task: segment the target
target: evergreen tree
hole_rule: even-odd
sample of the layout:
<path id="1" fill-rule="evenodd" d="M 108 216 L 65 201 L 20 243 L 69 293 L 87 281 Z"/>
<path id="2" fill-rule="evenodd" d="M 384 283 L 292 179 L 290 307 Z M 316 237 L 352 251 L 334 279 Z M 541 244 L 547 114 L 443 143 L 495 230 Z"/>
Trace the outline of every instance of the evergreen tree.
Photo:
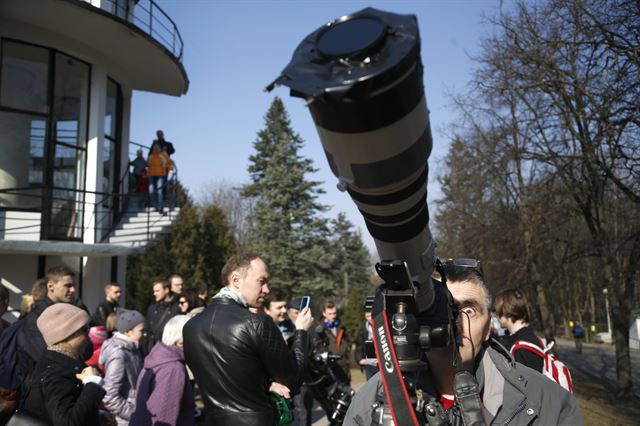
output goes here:
<path id="1" fill-rule="evenodd" d="M 354 229 L 353 224 L 347 220 L 345 213 L 340 212 L 337 217 L 331 221 L 331 231 L 330 252 L 333 256 L 331 269 L 332 279 L 337 291 L 333 293 L 340 293 L 346 298 L 351 289 L 355 289 L 356 293 L 361 293 L 369 286 L 371 275 L 373 271 L 368 250 L 363 243 L 360 232 Z"/>
<path id="2" fill-rule="evenodd" d="M 212 205 L 208 205 L 202 209 L 200 223 L 200 240 L 198 246 L 198 257 L 197 268 L 198 276 L 193 279 L 195 286 L 201 282 L 205 282 L 217 289 L 223 286 L 220 280 L 220 273 L 224 264 L 229 257 L 235 253 L 236 249 L 236 242 L 232 229 L 229 225 L 225 214 L 218 206 Z"/>
<path id="3" fill-rule="evenodd" d="M 330 263 L 322 248 L 326 244 L 327 232 L 326 221 L 318 215 L 327 208 L 317 201 L 317 195 L 324 192 L 320 187 L 320 182 L 305 180 L 306 175 L 316 172 L 312 160 L 301 157 L 299 153 L 304 141 L 291 127 L 289 118 L 282 101 L 276 97 L 265 116 L 265 128 L 259 132 L 254 145 L 256 153 L 250 157 L 249 171 L 252 183 L 243 186 L 242 195 L 255 198 L 254 208 L 249 218 L 249 248 L 259 254 L 268 263 L 273 284 L 294 294 L 321 288 L 332 288 L 331 279 L 325 272 Z"/>
<path id="4" fill-rule="evenodd" d="M 226 216 L 221 209 L 213 205 L 207 205 L 199 208 L 194 205 L 186 190 L 180 186 L 178 193 L 183 203 L 179 214 L 170 232 L 157 238 L 146 250 L 144 254 L 128 257 L 126 287 L 127 306 L 145 312 L 148 305 L 153 301 L 151 284 L 156 279 L 165 278 L 172 273 L 180 273 L 184 278 L 186 289 L 195 289 L 203 282 L 219 287 L 219 275 L 225 260 L 237 249 L 232 230 L 228 224 Z"/>

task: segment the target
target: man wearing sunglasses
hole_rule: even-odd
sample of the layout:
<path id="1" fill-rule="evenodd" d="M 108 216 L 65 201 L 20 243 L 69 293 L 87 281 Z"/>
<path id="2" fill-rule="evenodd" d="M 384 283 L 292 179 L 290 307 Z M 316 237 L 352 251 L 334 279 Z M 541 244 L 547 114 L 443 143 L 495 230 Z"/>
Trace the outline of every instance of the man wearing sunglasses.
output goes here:
<path id="1" fill-rule="evenodd" d="M 448 290 L 459 310 L 457 325 L 461 338 L 459 350 L 463 368 L 474 374 L 479 386 L 485 424 L 505 424 L 572 425 L 583 424 L 576 399 L 561 387 L 537 372 L 516 363 L 504 348 L 490 340 L 490 318 L 491 298 L 478 262 L 471 259 L 447 260 L 444 264 Z M 444 408 L 451 424 L 462 424 L 459 405 L 454 401 L 453 382 L 456 371 L 452 361 L 452 347 L 436 348 L 426 352 L 429 367 L 428 372 L 419 382 L 418 387 L 424 390 L 426 394 L 436 398 Z M 387 404 L 379 372 L 361 388 L 354 398 L 346 415 L 344 425 L 370 425 L 372 417 L 372 404 L 377 403 Z"/>

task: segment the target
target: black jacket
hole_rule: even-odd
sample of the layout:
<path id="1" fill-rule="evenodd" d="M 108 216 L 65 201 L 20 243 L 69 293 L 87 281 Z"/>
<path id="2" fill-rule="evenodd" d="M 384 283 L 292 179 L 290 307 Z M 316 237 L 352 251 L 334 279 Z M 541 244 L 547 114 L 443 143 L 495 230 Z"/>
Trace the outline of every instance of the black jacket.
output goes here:
<path id="1" fill-rule="evenodd" d="M 543 346 L 530 325 L 522 328 L 512 335 L 502 337 L 500 341 L 509 351 L 516 341 L 523 340 L 538 346 Z M 542 372 L 544 365 L 544 359 L 533 352 L 526 349 L 521 349 L 514 352 L 514 359 L 518 362 L 539 372 Z"/>
<path id="2" fill-rule="evenodd" d="M 179 314 L 180 312 L 179 306 L 177 302 L 177 297 L 173 296 L 170 301 L 162 301 L 153 303 L 148 307 L 146 317 L 146 327 L 153 335 L 154 343 L 161 340 L 164 327 L 169 320 L 174 316 Z"/>
<path id="3" fill-rule="evenodd" d="M 41 313 L 48 307 L 55 303 L 46 297 L 36 301 L 32 309 L 26 316 L 17 337 L 17 353 L 16 360 L 19 370 L 23 375 L 24 380 L 23 385 L 23 395 L 31 384 L 31 377 L 36 364 L 39 360 L 46 348 L 46 344 L 37 326 L 37 320 Z"/>
<path id="4" fill-rule="evenodd" d="M 209 307 L 189 321 L 183 329 L 185 359 L 194 375 L 202 394 L 209 423 L 221 426 L 234 425 L 268 426 L 274 424 L 274 413 L 268 390 L 271 382 L 276 381 L 289 387 L 291 394 L 295 394 L 301 383 L 307 358 L 308 336 L 306 331 L 298 330 L 294 333 L 291 351 L 287 346 L 280 331 L 271 318 L 264 314 L 254 314 L 233 300 L 226 298 L 214 298 Z"/>
<path id="5" fill-rule="evenodd" d="M 93 383 L 84 384 L 75 377 L 85 366 L 82 362 L 56 352 L 45 350 L 35 369 L 33 385 L 26 398 L 24 409 L 30 414 L 54 425 L 99 425 L 98 407 L 105 393 L 101 387 Z"/>
<path id="6" fill-rule="evenodd" d="M 106 320 L 109 315 L 113 313 L 116 313 L 119 306 L 118 302 L 110 302 L 105 299 L 101 304 L 99 304 L 91 319 L 92 326 L 106 326 Z"/>

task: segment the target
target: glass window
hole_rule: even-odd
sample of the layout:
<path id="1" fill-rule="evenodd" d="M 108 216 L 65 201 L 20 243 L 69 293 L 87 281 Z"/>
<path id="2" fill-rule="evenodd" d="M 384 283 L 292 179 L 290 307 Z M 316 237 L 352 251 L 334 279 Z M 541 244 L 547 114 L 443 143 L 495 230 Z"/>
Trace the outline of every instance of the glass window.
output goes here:
<path id="1" fill-rule="evenodd" d="M 89 81 L 89 66 L 86 64 L 61 53 L 55 53 L 55 78 L 53 107 L 54 133 L 56 141 L 85 148 L 86 143 Z"/>
<path id="2" fill-rule="evenodd" d="M 0 70 L 0 105 L 12 108 L 43 113 L 47 113 L 47 105 L 49 61 L 49 53 L 47 49 L 26 44 L 8 41 L 4 40 L 2 44 L 2 66 Z"/>
<path id="3" fill-rule="evenodd" d="M 116 160 L 119 152 L 118 148 L 120 144 L 118 132 L 119 119 L 120 91 L 118 83 L 108 78 L 107 83 L 107 92 L 104 121 L 105 135 L 103 149 L 103 183 L 102 192 L 109 193 L 119 192 L 117 185 L 120 179 L 119 175 L 120 171 Z M 115 198 L 111 199 L 104 197 L 103 207 L 108 208 L 116 207 L 112 202 Z"/>
<path id="4" fill-rule="evenodd" d="M 107 98 L 105 114 L 105 135 L 115 140 L 116 136 L 117 115 L 118 97 L 118 85 L 113 81 L 109 79 L 107 85 Z"/>
<path id="5" fill-rule="evenodd" d="M 49 237 L 60 238 L 80 238 L 82 234 L 83 193 L 74 189 L 83 187 L 84 181 L 84 161 L 85 151 L 57 144 L 55 154 L 53 176 L 53 184 L 55 188 L 52 192 L 51 215 L 51 222 L 49 232 Z"/>
<path id="6" fill-rule="evenodd" d="M 4 111 L 0 111 L 0 188 L 16 188 L 17 190 L 10 194 L 0 194 L 0 207 L 21 208 L 39 208 L 41 203 L 39 188 L 31 190 L 27 188 L 41 186 L 44 181 L 45 138 L 46 120 L 39 116 Z"/>
<path id="7" fill-rule="evenodd" d="M 0 194 L 0 207 L 20 209 L 43 209 L 43 217 L 50 219 L 44 223 L 48 238 L 81 238 L 84 193 L 90 81 L 90 65 L 54 50 L 2 39 L 2 48 L 0 60 L 0 188 L 16 188 L 10 193 Z"/>

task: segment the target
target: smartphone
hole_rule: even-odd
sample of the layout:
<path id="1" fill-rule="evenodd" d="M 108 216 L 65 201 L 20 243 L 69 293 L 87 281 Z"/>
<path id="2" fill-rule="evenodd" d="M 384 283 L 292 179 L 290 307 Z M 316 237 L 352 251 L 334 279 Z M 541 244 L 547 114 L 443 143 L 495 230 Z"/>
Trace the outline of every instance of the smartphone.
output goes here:
<path id="1" fill-rule="evenodd" d="M 309 307 L 310 306 L 311 298 L 310 296 L 303 296 L 301 299 L 300 305 L 299 308 L 300 311 L 304 309 L 305 307 Z"/>

